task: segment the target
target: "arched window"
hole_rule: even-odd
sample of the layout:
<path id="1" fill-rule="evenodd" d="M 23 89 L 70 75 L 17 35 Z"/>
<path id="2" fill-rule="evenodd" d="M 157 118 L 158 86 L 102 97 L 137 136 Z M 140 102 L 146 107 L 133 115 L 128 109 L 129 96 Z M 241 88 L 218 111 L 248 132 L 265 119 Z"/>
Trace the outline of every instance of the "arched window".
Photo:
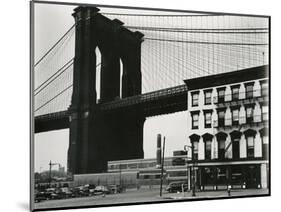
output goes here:
<path id="1" fill-rule="evenodd" d="M 205 158 L 206 160 L 210 160 L 211 159 L 211 155 L 212 147 L 211 149 L 212 143 L 213 135 L 209 134 L 210 133 L 206 133 L 202 136 L 203 138 L 203 139 L 205 146 Z"/>
<path id="2" fill-rule="evenodd" d="M 256 131 L 251 129 L 247 129 L 249 130 L 244 131 L 244 134 L 246 138 L 247 144 L 247 158 L 254 158 L 254 140 L 256 133 Z"/>
<path id="3" fill-rule="evenodd" d="M 122 98 L 122 86 L 123 88 L 122 83 L 123 69 L 123 63 L 121 58 L 120 60 L 120 90 L 119 97 Z"/>
<path id="4" fill-rule="evenodd" d="M 238 85 L 231 86 L 231 90 L 232 100 L 238 100 L 239 98 L 239 94 L 240 84 Z"/>
<path id="5" fill-rule="evenodd" d="M 239 159 L 240 157 L 240 140 L 242 133 L 239 131 L 235 130 L 230 133 L 232 146 L 232 158 L 235 159 Z M 227 146 L 226 148 L 228 148 Z"/>
<path id="6" fill-rule="evenodd" d="M 246 98 L 252 98 L 253 96 L 253 94 L 254 82 L 249 82 L 251 83 L 247 83 L 245 84 L 246 92 Z"/>
<path id="7" fill-rule="evenodd" d="M 260 134 L 262 141 L 262 155 L 264 159 L 268 160 L 269 150 L 268 132 L 268 128 L 263 128 L 259 131 L 260 133 Z"/>
<path id="8" fill-rule="evenodd" d="M 95 49 L 96 55 L 96 86 L 95 90 L 96 88 L 97 102 L 95 103 L 99 103 L 100 98 L 100 94 L 101 78 L 101 52 L 99 48 L 100 47 L 96 47 L 96 51 Z"/>
<path id="9" fill-rule="evenodd" d="M 225 159 L 225 146 L 226 148 L 225 143 L 227 135 L 228 136 L 227 134 L 223 132 L 220 132 L 216 134 L 216 136 L 218 144 L 218 159 L 223 159 L 221 160 Z"/>
<path id="10" fill-rule="evenodd" d="M 189 137 L 192 145 L 192 159 L 194 160 L 198 160 L 198 149 L 200 136 L 196 134 L 193 134 Z"/>

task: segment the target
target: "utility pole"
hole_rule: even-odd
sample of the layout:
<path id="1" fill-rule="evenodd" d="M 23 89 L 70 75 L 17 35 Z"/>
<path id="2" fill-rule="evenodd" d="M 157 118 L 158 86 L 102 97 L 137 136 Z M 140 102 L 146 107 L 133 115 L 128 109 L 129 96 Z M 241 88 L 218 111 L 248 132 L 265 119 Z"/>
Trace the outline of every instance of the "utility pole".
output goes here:
<path id="1" fill-rule="evenodd" d="M 185 152 L 186 150 L 187 156 L 187 160 L 188 158 L 188 148 L 190 148 L 192 153 L 192 157 L 191 158 L 193 162 L 192 161 L 192 165 L 191 169 L 192 167 L 191 174 L 191 180 L 189 180 L 193 182 L 191 182 L 192 188 L 192 196 L 196 196 L 195 191 L 195 168 L 194 170 L 195 163 L 195 159 L 193 155 L 194 153 L 194 148 L 193 144 L 192 146 L 185 145 L 184 148 Z M 188 160 L 187 162 L 187 171 L 188 169 Z"/>
<path id="2" fill-rule="evenodd" d="M 185 153 L 186 151 L 186 169 L 187 183 L 189 188 L 190 186 L 190 182 L 188 174 L 188 168 L 189 170 L 188 162 L 188 158 L 189 160 L 188 155 L 188 150 L 189 146 L 185 145 L 184 148 Z M 183 189 L 183 194 L 184 192 L 184 187 Z M 184 195 L 185 197 L 185 194 Z"/>
<path id="3" fill-rule="evenodd" d="M 121 186 L 122 182 L 122 176 L 121 165 L 119 162 L 119 181 L 120 189 L 122 189 L 122 184 Z"/>
<path id="4" fill-rule="evenodd" d="M 195 160 L 196 160 L 193 155 L 194 155 L 194 145 L 191 146 L 192 156 L 192 161 L 193 159 L 192 168 L 192 196 L 194 197 L 196 196 L 195 191 L 196 184 L 195 177 Z"/>
<path id="5" fill-rule="evenodd" d="M 196 187 L 195 182 L 196 184 L 195 179 L 195 168 L 194 170 L 195 166 L 194 168 L 195 164 L 195 159 L 193 159 L 194 161 L 193 160 L 192 171 L 192 196 L 195 197 L 196 196 L 195 191 L 195 185 Z M 192 151 L 193 153 L 193 149 L 192 147 Z"/>
<path id="6" fill-rule="evenodd" d="M 60 169 L 61 165 L 60 163 L 52 163 L 50 159 L 49 166 L 49 187 L 51 187 L 51 183 L 52 179 L 51 174 L 53 164 L 54 165 L 58 165 Z"/>
<path id="7" fill-rule="evenodd" d="M 51 178 L 52 180 L 51 175 L 52 163 L 50 159 L 49 166 L 49 187 L 51 187 Z"/>
<path id="8" fill-rule="evenodd" d="M 165 145 L 165 137 L 164 135 L 163 142 L 163 150 L 162 154 L 161 167 L 161 174 L 160 189 L 160 198 L 162 196 L 162 192 L 163 178 L 164 163 L 164 159 Z"/>

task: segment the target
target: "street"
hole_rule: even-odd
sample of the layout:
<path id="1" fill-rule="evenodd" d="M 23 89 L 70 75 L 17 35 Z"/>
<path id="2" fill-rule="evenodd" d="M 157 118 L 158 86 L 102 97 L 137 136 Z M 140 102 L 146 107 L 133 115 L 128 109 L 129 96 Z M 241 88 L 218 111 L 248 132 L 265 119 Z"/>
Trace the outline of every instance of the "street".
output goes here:
<path id="1" fill-rule="evenodd" d="M 191 196 L 191 192 L 179 193 L 171 193 L 163 192 L 162 198 L 159 195 L 159 189 L 147 189 L 133 190 L 129 190 L 123 193 L 117 194 L 113 194 L 102 196 L 103 195 L 96 196 L 76 198 L 65 199 L 61 200 L 54 200 L 44 201 L 39 203 L 35 203 L 35 209 L 68 207 L 87 206 L 105 205 L 108 204 L 112 205 L 113 204 L 131 203 L 146 202 L 151 202 L 172 201 L 182 199 L 190 200 L 194 199 L 207 198 L 213 198 L 228 197 L 227 191 L 212 191 L 196 192 L 196 196 L 194 197 Z M 231 190 L 231 196 L 239 196 L 260 195 L 264 195 L 269 193 L 268 189 L 248 189 L 244 190 Z"/>

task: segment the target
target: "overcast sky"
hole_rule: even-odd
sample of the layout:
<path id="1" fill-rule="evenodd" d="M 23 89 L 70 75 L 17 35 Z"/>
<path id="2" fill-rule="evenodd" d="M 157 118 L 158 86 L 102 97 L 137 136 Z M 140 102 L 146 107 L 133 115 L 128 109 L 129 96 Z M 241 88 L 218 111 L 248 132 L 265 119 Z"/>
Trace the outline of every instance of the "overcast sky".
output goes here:
<path id="1" fill-rule="evenodd" d="M 75 23 L 72 15 L 74 7 L 70 6 L 45 4 L 35 4 L 35 61 L 42 57 L 55 42 Z M 156 139 L 158 132 L 166 136 L 166 156 L 172 156 L 172 151 L 182 149 L 186 145 L 188 140 L 186 111 L 172 114 L 148 118 L 145 122 L 144 129 L 144 158 L 154 158 L 156 153 Z M 40 171 L 48 169 L 49 160 L 66 166 L 69 135 L 68 130 L 61 130 L 35 134 L 35 171 Z M 179 69 L 185 68 L 183 71 L 187 71 L 190 67 L 197 75 L 202 70 L 209 68 L 209 61 L 197 63 L 198 70 L 194 70 L 194 64 L 185 64 L 177 59 L 196 53 L 194 57 L 198 56 L 198 50 L 203 46 L 185 46 L 181 45 L 180 48 L 192 49 L 188 52 L 182 51 L 184 55 L 179 55 L 179 50 L 171 54 L 176 54 L 177 63 L 173 60 L 165 58 L 161 58 L 166 64 L 159 63 L 157 69 L 151 70 L 151 63 L 154 63 L 160 56 L 154 53 L 155 49 L 159 47 L 157 43 L 146 40 L 143 44 L 143 48 L 142 57 L 146 57 L 142 61 L 142 69 L 143 77 L 150 78 L 148 74 L 152 71 L 166 72 L 170 71 L 170 63 Z M 208 19 L 203 17 L 201 18 L 189 18 L 189 23 L 181 19 L 176 27 L 190 24 L 196 27 L 203 28 L 207 26 L 219 28 L 225 26 L 230 27 L 249 27 L 262 26 L 267 26 L 265 20 L 255 19 L 244 19 L 240 17 L 231 17 L 225 18 L 221 17 Z M 219 57 L 213 58 L 218 61 L 224 60 L 228 66 L 235 62 L 235 58 L 242 58 L 242 65 L 247 62 L 252 66 L 254 59 L 259 59 L 261 53 L 255 58 L 250 53 L 252 49 L 248 49 L 248 53 L 241 55 L 235 55 L 226 54 L 228 58 Z M 170 18 L 161 22 L 152 19 L 143 22 L 144 26 L 173 26 L 174 22 L 169 23 Z M 146 11 L 138 11 L 106 8 L 102 8 L 101 12 L 110 12 L 143 13 L 154 14 L 160 12 Z M 174 49 L 180 47 L 173 44 L 165 44 L 166 46 L 160 46 L 163 51 L 170 52 L 170 49 Z M 129 25 L 139 20 L 126 18 L 121 20 Z M 214 65 L 212 70 L 223 71 L 228 67 Z M 186 37 L 186 39 L 213 39 L 200 34 L 201 37 Z M 183 77 L 179 76 L 176 82 L 171 81 L 170 86 L 174 86 L 174 82 L 182 84 Z M 214 38 L 225 40 L 234 39 L 234 37 L 222 37 L 225 35 L 221 35 Z M 214 49 L 211 51 L 228 51 L 223 47 L 219 47 L 222 49 Z M 251 41 L 251 37 L 245 37 L 247 43 Z M 188 71 L 188 76 L 193 78 L 192 72 Z M 206 50 L 202 50 L 202 56 L 206 55 Z M 208 48 L 206 58 L 209 57 L 210 52 Z M 147 37 L 152 36 L 147 31 Z M 214 26 L 209 24 L 214 22 Z M 258 47 L 254 47 L 256 52 Z M 232 65 L 236 68 L 236 64 Z M 206 74 L 202 71 L 201 74 Z M 261 36 L 261 42 L 263 41 Z M 169 77 L 165 76 L 165 79 Z"/>

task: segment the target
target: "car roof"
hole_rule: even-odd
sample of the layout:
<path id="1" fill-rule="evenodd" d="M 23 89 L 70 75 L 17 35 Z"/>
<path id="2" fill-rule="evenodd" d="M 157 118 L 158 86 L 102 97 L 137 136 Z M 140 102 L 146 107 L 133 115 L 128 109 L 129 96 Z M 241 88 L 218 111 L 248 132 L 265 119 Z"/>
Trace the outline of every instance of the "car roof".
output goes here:
<path id="1" fill-rule="evenodd" d="M 184 184 L 188 182 L 183 181 L 175 181 L 177 182 L 172 182 L 169 184 Z"/>

